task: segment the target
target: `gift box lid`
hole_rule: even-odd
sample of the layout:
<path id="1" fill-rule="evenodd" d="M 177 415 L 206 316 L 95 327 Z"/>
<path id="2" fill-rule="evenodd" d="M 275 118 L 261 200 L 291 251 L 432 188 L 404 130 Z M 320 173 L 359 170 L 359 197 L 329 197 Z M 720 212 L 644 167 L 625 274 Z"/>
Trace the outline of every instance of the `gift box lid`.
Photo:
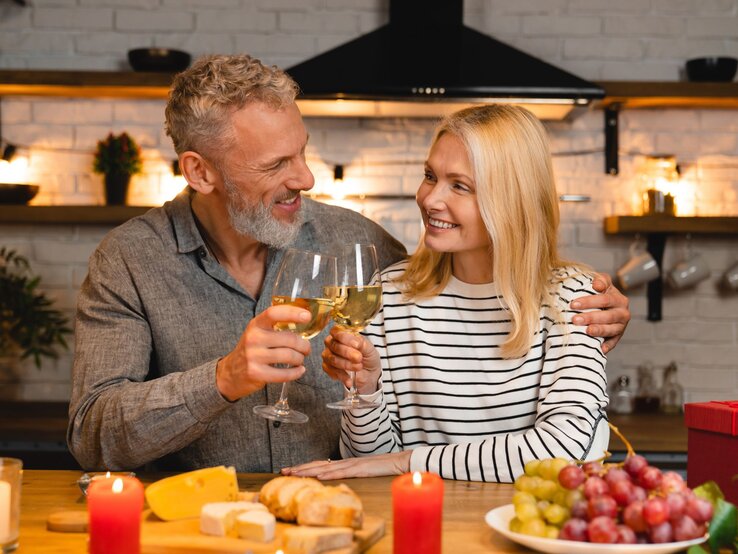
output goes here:
<path id="1" fill-rule="evenodd" d="M 709 401 L 711 402 L 693 403 L 689 403 L 685 404 L 685 423 L 688 428 L 704 430 L 727 434 L 734 436 L 738 435 L 738 401 Z"/>

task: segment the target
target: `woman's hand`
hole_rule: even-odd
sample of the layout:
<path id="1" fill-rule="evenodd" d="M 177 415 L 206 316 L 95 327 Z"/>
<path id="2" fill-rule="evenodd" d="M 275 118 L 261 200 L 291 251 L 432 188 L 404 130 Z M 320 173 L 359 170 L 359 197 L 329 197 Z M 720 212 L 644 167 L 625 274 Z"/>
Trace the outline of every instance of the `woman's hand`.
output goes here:
<path id="1" fill-rule="evenodd" d="M 335 325 L 325 340 L 325 348 L 322 354 L 322 366 L 324 370 L 332 379 L 340 381 L 349 389 L 351 382 L 350 372 L 356 372 L 355 383 L 359 394 L 372 394 L 378 390 L 381 371 L 381 365 L 379 356 L 373 345 L 363 336 L 351 333 Z"/>
<path id="2" fill-rule="evenodd" d="M 326 480 L 396 475 L 407 473 L 410 469 L 411 450 L 401 451 L 401 452 L 337 460 L 324 460 L 316 461 L 289 468 L 282 469 L 281 474 L 305 477 L 314 477 L 320 480 Z"/>
<path id="3" fill-rule="evenodd" d="M 596 309 L 592 311 L 575 315 L 572 320 L 575 325 L 587 325 L 586 331 L 590 336 L 605 337 L 606 339 L 602 346 L 603 353 L 607 353 L 619 342 L 631 317 L 628 298 L 621 293 L 613 284 L 610 275 L 603 273 L 596 273 L 592 287 L 601 294 L 580 297 L 575 299 L 571 302 L 571 307 L 576 310 Z"/>

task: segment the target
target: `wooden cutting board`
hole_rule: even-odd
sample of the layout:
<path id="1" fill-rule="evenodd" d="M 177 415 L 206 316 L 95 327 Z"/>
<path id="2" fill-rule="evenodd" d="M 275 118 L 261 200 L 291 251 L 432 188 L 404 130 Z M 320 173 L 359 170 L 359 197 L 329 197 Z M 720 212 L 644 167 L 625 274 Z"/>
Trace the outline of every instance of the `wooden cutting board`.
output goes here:
<path id="1" fill-rule="evenodd" d="M 160 520 L 152 514 L 146 513 L 143 521 L 141 543 L 142 554 L 209 554 L 213 553 L 234 554 L 274 554 L 282 545 L 282 535 L 292 524 L 277 522 L 275 540 L 269 543 L 262 543 L 231 537 L 217 537 L 201 534 L 199 528 L 199 519 L 190 519 L 166 522 Z M 365 551 L 379 540 L 385 534 L 385 521 L 377 516 L 365 515 L 363 529 L 355 531 L 353 547 L 330 551 L 330 554 L 358 554 Z"/>

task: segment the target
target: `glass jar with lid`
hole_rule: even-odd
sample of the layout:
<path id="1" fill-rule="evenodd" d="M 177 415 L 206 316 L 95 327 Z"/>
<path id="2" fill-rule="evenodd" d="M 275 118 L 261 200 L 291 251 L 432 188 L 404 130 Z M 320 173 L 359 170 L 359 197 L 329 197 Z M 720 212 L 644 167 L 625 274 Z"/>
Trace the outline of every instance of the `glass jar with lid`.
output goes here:
<path id="1" fill-rule="evenodd" d="M 626 375 L 621 375 L 616 380 L 610 392 L 609 411 L 615 414 L 629 414 L 633 412 L 634 406 L 635 395 L 630 389 L 630 378 Z"/>
<path id="2" fill-rule="evenodd" d="M 677 379 L 677 366 L 674 361 L 664 369 L 664 375 L 661 393 L 661 410 L 665 413 L 675 414 L 681 412 L 683 407 L 683 389 Z"/>
<path id="3" fill-rule="evenodd" d="M 651 413 L 659 411 L 660 403 L 660 396 L 654 380 L 654 366 L 649 362 L 638 367 L 638 387 L 635 398 L 635 411 L 642 413 Z"/>
<path id="4" fill-rule="evenodd" d="M 643 206 L 643 215 L 650 215 L 659 214 L 675 216 L 676 210 L 675 198 L 679 180 L 679 174 L 675 157 L 670 155 L 647 156 L 641 165 L 639 172 L 640 188 Z"/>

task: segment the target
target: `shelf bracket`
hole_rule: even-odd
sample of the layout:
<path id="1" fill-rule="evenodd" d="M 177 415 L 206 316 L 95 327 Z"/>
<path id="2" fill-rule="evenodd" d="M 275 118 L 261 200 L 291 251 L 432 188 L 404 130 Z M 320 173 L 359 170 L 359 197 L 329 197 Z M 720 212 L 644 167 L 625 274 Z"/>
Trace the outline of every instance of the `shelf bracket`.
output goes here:
<path id="1" fill-rule="evenodd" d="M 614 176 L 619 173 L 619 159 L 618 155 L 619 145 L 619 113 L 621 107 L 619 103 L 613 103 L 605 108 L 604 112 L 605 152 L 605 172 L 610 175 Z"/>
<path id="2" fill-rule="evenodd" d="M 647 294 L 648 306 L 647 321 L 662 321 L 663 278 L 660 276 L 647 284 Z M 654 233 L 652 232 L 647 234 L 647 250 L 652 255 L 658 266 L 660 275 L 662 274 L 663 257 L 667 236 L 665 233 Z"/>

